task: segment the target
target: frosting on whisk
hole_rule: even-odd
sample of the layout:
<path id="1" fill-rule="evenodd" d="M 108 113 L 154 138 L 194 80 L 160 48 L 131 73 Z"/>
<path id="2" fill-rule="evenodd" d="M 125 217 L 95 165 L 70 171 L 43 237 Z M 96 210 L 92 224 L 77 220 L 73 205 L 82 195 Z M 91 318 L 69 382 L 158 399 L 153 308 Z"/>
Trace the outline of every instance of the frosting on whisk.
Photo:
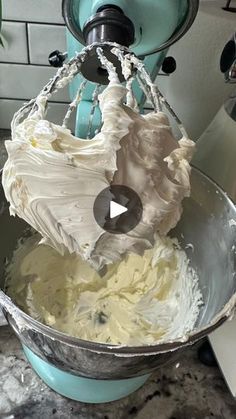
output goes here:
<path id="1" fill-rule="evenodd" d="M 90 141 L 77 138 L 66 127 L 54 124 L 46 119 L 47 102 L 53 92 L 69 83 L 78 72 L 86 50 L 80 55 L 64 66 L 35 99 L 25 106 L 15 115 L 12 126 L 12 140 L 6 142 L 8 158 L 3 171 L 3 185 L 7 199 L 10 203 L 10 213 L 21 217 L 40 233 L 46 242 L 63 254 L 67 250 L 79 254 L 97 269 L 120 258 L 125 253 L 131 251 L 140 253 L 154 245 L 156 234 L 166 234 L 179 220 L 181 213 L 181 200 L 190 193 L 189 177 L 190 171 L 190 162 L 194 148 L 194 143 L 188 139 L 182 125 L 183 138 L 178 142 L 173 136 L 167 116 L 160 109 L 161 103 L 166 104 L 164 99 L 150 80 L 141 62 L 134 56 L 114 46 L 114 51 L 121 61 L 124 76 L 127 82 L 126 87 L 120 83 L 113 65 L 106 59 L 101 46 L 96 49 L 102 64 L 108 71 L 110 83 L 99 96 L 99 104 L 102 116 L 102 128 Z M 111 184 L 122 184 L 134 189 L 140 196 L 143 206 L 143 218 L 135 229 L 125 235 L 113 235 L 104 231 L 96 222 L 93 215 L 93 204 L 98 193 Z M 140 82 L 153 102 L 155 112 L 145 115 L 140 115 L 132 90 L 133 69 L 135 69 Z M 74 106 L 78 104 L 82 94 L 78 94 Z M 21 117 L 29 110 L 29 114 L 21 123 Z"/>

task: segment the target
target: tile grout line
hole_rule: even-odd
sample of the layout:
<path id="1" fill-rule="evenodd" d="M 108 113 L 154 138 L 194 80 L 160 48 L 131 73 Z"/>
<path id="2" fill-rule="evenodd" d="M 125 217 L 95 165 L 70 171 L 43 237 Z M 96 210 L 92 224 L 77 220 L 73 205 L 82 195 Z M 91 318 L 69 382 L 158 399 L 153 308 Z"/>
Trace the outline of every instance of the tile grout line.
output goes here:
<path id="1" fill-rule="evenodd" d="M 25 62 L 27 63 L 18 62 L 4 61 L 0 61 L 0 64 L 4 64 L 19 65 L 24 65 L 34 67 L 32 66 L 41 67 L 54 68 L 48 64 L 49 65 L 45 64 L 31 63 Z"/>
<path id="2" fill-rule="evenodd" d="M 65 23 L 59 23 L 51 22 L 53 23 L 47 22 L 42 22 L 30 21 L 18 20 L 2 19 L 2 22 L 18 23 L 22 23 L 35 24 L 41 25 L 58 26 L 64 27 L 66 26 Z"/>
<path id="3" fill-rule="evenodd" d="M 30 59 L 30 54 L 29 39 L 29 33 L 28 28 L 28 24 L 26 21 L 25 25 L 26 31 L 26 44 L 27 52 L 28 64 L 31 64 Z"/>

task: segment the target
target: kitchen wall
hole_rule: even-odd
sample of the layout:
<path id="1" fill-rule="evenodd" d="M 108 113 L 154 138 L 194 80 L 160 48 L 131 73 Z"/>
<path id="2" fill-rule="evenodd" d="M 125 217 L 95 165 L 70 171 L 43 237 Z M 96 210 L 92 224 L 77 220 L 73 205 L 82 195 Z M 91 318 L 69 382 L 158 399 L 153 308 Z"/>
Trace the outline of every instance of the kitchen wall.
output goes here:
<path id="1" fill-rule="evenodd" d="M 226 42 L 236 29 L 236 14 L 223 11 L 222 7 L 226 5 L 226 0 L 201 0 L 199 13 L 192 27 L 184 37 L 170 49 L 168 54 L 173 55 L 177 60 L 177 71 L 169 77 L 158 77 L 157 81 L 160 88 L 166 96 L 186 126 L 192 139 L 197 139 L 209 123 L 229 93 L 233 90 L 233 86 L 226 85 L 219 70 L 220 54 Z M 3 0 L 3 34 L 6 40 L 4 49 L 0 48 L 0 128 L 9 128 L 13 113 L 28 99 L 35 96 L 51 76 L 55 73 L 55 69 L 48 65 L 48 54 L 56 49 L 66 51 L 65 36 L 65 29 L 61 15 L 61 0 Z M 49 118 L 55 122 L 60 123 L 65 112 L 67 103 L 69 99 L 67 90 L 59 92 L 50 104 Z M 231 5 L 236 7 L 236 0 L 232 0 Z"/>
<path id="2" fill-rule="evenodd" d="M 236 13 L 227 12 L 221 9 L 226 5 L 227 0 L 202 0 L 200 3 L 200 8 L 195 21 L 186 35 L 170 48 L 167 54 L 175 57 L 177 64 L 177 71 L 168 77 L 158 77 L 157 82 L 160 89 L 164 94 L 186 127 L 188 132 L 192 139 L 197 140 L 213 118 L 224 101 L 232 91 L 236 88 L 235 84 L 231 85 L 224 83 L 224 78 L 220 71 L 219 65 L 221 53 L 226 43 L 236 30 Z M 231 7 L 236 7 L 236 0 L 231 0 Z"/>
<path id="3" fill-rule="evenodd" d="M 9 128 L 12 117 L 15 111 L 20 108 L 25 101 L 35 96 L 55 72 L 55 68 L 51 67 L 48 62 L 48 55 L 54 50 L 58 49 L 61 51 L 66 51 L 65 32 L 64 23 L 61 14 L 61 0 L 3 0 L 3 18 L 2 33 L 5 40 L 4 42 L 5 48 L 0 48 L 0 128 Z M 60 123 L 67 107 L 66 103 L 70 100 L 66 88 L 53 97 L 53 101 L 50 105 L 49 117 L 54 121 Z"/>

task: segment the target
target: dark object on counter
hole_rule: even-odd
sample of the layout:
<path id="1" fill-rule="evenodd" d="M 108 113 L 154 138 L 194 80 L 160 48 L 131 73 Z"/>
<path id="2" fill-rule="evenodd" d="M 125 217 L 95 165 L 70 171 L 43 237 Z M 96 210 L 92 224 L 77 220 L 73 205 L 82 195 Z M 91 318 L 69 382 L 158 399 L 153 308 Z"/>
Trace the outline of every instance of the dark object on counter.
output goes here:
<path id="1" fill-rule="evenodd" d="M 220 64 L 220 71 L 224 73 L 229 70 L 233 63 L 236 58 L 236 45 L 234 40 L 233 38 L 229 41 L 228 41 L 223 50 L 221 55 Z"/>
<path id="2" fill-rule="evenodd" d="M 236 7 L 230 7 L 231 1 L 233 0 L 227 0 L 226 6 L 222 8 L 224 10 L 230 12 L 236 13 Z"/>
<path id="3" fill-rule="evenodd" d="M 207 340 L 199 347 L 198 352 L 198 357 L 201 363 L 207 366 L 211 367 L 215 367 L 218 365 L 213 351 L 211 346 L 208 340 Z"/>

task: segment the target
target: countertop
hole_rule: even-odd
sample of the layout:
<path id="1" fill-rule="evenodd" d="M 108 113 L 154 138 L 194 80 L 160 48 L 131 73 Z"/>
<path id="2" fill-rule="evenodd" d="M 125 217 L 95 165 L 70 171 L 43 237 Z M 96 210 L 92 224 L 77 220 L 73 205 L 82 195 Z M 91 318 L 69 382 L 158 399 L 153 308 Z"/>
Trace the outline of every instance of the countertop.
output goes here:
<path id="1" fill-rule="evenodd" d="M 50 390 L 32 370 L 26 361 L 19 342 L 9 327 L 5 326 L 0 328 L 0 373 L 1 377 L 0 392 L 0 419 L 46 419 L 50 418 L 61 419 L 73 418 L 86 419 L 188 419 L 236 419 L 236 403 L 227 389 L 218 367 L 206 367 L 198 360 L 196 347 L 187 349 L 176 365 L 163 367 L 156 372 L 143 387 L 128 397 L 116 402 L 98 405 L 89 405 L 69 400 Z"/>
<path id="2" fill-rule="evenodd" d="M 26 361 L 19 342 L 9 326 L 1 326 L 0 331 L 0 419 L 46 419 L 50 418 L 61 419 L 73 418 L 86 419 L 192 419 L 224 419 L 236 419 L 236 403 L 230 394 L 217 367 L 207 367 L 198 360 L 196 346 L 186 350 L 177 364 L 163 367 L 156 372 L 152 376 L 144 386 L 130 396 L 116 402 L 99 405 L 88 405 L 67 399 L 50 390 L 34 372 Z M 0 143 L 0 168 L 6 157 L 3 140 L 7 133 L 0 131 L 1 138 Z"/>

